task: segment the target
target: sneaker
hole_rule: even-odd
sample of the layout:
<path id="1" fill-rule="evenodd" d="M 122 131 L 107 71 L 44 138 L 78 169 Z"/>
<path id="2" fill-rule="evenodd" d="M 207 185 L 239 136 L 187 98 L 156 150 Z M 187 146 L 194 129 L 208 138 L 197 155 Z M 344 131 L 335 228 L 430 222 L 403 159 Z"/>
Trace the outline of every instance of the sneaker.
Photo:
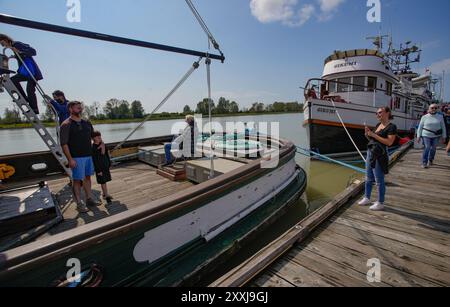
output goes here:
<path id="1" fill-rule="evenodd" d="M 385 209 L 384 204 L 380 203 L 381 202 L 377 202 L 372 206 L 371 205 L 370 210 L 373 211 L 383 211 Z"/>
<path id="2" fill-rule="evenodd" d="M 107 201 L 108 204 L 111 204 L 113 199 L 113 197 L 112 197 L 108 195 L 109 196 L 103 196 L 103 199 Z"/>
<path id="3" fill-rule="evenodd" d="M 86 201 L 88 207 L 97 207 L 101 205 L 101 204 L 91 199 L 88 199 L 87 202 Z"/>
<path id="4" fill-rule="evenodd" d="M 429 167 L 433 166 L 434 165 L 434 161 L 429 161 L 428 166 Z"/>
<path id="5" fill-rule="evenodd" d="M 82 202 L 81 202 L 77 204 L 77 211 L 80 213 L 85 213 L 89 212 L 89 210 L 86 205 Z"/>
<path id="6" fill-rule="evenodd" d="M 423 164 L 425 165 L 422 165 L 423 170 L 424 169 L 428 169 L 429 167 L 430 166 Z"/>
<path id="7" fill-rule="evenodd" d="M 371 201 L 367 198 L 366 197 L 364 198 L 359 202 L 358 203 L 359 206 L 367 206 L 371 204 Z"/>

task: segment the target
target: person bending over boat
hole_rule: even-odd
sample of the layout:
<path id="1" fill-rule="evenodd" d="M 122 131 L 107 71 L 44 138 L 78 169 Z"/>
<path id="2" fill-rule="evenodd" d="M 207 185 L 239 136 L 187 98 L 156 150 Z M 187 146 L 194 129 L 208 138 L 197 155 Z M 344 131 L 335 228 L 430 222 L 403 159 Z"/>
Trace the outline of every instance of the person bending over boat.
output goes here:
<path id="1" fill-rule="evenodd" d="M 81 213 L 85 213 L 89 211 L 86 206 L 93 207 L 100 205 L 92 199 L 92 186 L 91 177 L 95 173 L 92 155 L 92 147 L 91 142 L 94 130 L 92 124 L 88 121 L 82 119 L 81 117 L 83 110 L 82 102 L 74 101 L 68 104 L 70 114 L 70 118 L 65 121 L 61 127 L 61 145 L 66 156 L 69 162 L 69 165 L 73 172 L 73 189 L 75 201 L 77 202 L 77 210 Z M 81 186 L 84 189 L 86 197 L 86 204 L 81 200 Z"/>
<path id="2" fill-rule="evenodd" d="M 175 150 L 180 150 L 185 158 L 190 158 L 194 157 L 195 153 L 195 148 L 196 142 L 195 137 L 197 134 L 197 129 L 194 116 L 190 115 L 186 115 L 186 120 L 187 126 L 184 130 L 181 135 L 176 138 L 172 143 L 165 144 L 166 165 L 173 164 L 174 160 L 172 154 L 172 150 L 177 149 Z"/>
<path id="3" fill-rule="evenodd" d="M 391 110 L 388 106 L 380 109 L 376 112 L 377 119 L 381 122 L 376 126 L 375 133 L 367 127 L 365 129 L 366 136 L 369 140 L 366 167 L 367 175 L 365 189 L 365 196 L 358 204 L 361 206 L 367 206 L 371 204 L 371 197 L 373 186 L 376 182 L 378 189 L 378 201 L 373 204 L 369 209 L 373 211 L 380 211 L 384 210 L 385 194 L 386 194 L 385 175 L 389 173 L 389 162 L 388 147 L 391 147 L 395 143 L 397 136 L 397 127 L 390 122 L 393 118 Z"/>
<path id="4" fill-rule="evenodd" d="M 42 73 L 33 58 L 38 53 L 32 47 L 24 43 L 16 41 L 4 34 L 0 34 L 0 44 L 5 48 L 9 48 L 13 50 L 16 56 L 18 63 L 18 69 L 17 74 L 10 78 L 22 95 L 28 102 L 32 110 L 38 115 L 39 113 L 38 105 L 36 95 L 36 84 L 35 80 L 39 81 L 43 79 Z M 20 83 L 27 81 L 27 93 L 26 95 Z M 19 55 L 23 62 L 19 59 Z"/>
<path id="5" fill-rule="evenodd" d="M 428 114 L 422 117 L 418 130 L 417 138 L 419 143 L 422 139 L 425 147 L 422 158 L 422 167 L 426 169 L 433 165 L 439 140 L 440 138 L 445 145 L 447 134 L 444 119 L 442 115 L 438 114 L 438 106 L 434 104 L 430 106 Z"/>

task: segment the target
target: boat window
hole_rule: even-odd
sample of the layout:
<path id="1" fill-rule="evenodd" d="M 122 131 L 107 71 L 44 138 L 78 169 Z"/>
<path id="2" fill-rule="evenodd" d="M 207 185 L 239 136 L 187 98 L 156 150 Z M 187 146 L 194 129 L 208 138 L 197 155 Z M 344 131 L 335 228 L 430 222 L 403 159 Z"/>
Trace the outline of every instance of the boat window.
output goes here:
<path id="1" fill-rule="evenodd" d="M 387 81 L 386 82 L 386 93 L 388 96 L 392 96 L 393 90 L 393 84 L 391 82 Z"/>
<path id="2" fill-rule="evenodd" d="M 399 110 L 401 107 L 401 101 L 400 97 L 396 97 L 394 103 L 394 109 Z"/>
<path id="3" fill-rule="evenodd" d="M 375 91 L 373 90 L 377 89 L 377 78 L 375 77 L 368 77 L 368 91 Z"/>
<path id="4" fill-rule="evenodd" d="M 353 91 L 364 91 L 365 89 L 365 85 L 366 77 L 362 76 L 358 77 L 353 77 Z"/>
<path id="5" fill-rule="evenodd" d="M 337 80 L 332 80 L 328 83 L 330 84 L 328 85 L 329 87 L 328 91 L 331 92 L 332 92 L 336 93 L 337 91 Z"/>
<path id="6" fill-rule="evenodd" d="M 339 82 L 337 86 L 338 89 L 337 92 L 349 92 L 351 89 L 351 84 L 350 86 L 351 80 L 351 78 L 341 78 L 337 80 Z"/>

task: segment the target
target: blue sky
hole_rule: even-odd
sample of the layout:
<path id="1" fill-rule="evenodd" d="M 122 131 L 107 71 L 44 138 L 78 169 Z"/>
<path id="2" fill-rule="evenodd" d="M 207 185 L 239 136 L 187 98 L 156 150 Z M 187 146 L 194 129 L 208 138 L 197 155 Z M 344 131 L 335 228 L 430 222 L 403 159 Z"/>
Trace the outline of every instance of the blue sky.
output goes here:
<path id="1" fill-rule="evenodd" d="M 433 67 L 436 73 L 442 74 L 443 69 L 447 70 L 446 99 L 450 101 L 450 61 L 449 18 L 450 4 L 449 0 L 382 0 L 382 23 L 370 23 L 366 20 L 367 8 L 365 0 L 195 0 L 195 4 L 221 46 L 227 58 L 225 65 L 214 61 L 212 67 L 213 95 L 215 99 L 221 96 L 237 101 L 241 106 L 248 106 L 255 102 L 271 103 L 275 101 L 303 101 L 300 88 L 308 78 L 321 77 L 323 60 L 335 50 L 372 47 L 365 37 L 375 35 L 381 32 L 392 33 L 395 42 L 411 40 L 420 44 L 424 50 L 421 64 L 415 67 L 422 72 L 426 67 Z M 65 91 L 69 99 L 77 99 L 89 104 L 95 101 L 103 103 L 110 98 L 142 101 L 147 111 L 155 107 L 188 69 L 195 59 L 193 57 L 66 36 L 0 24 L 0 32 L 5 32 L 17 40 L 32 44 L 38 51 L 37 61 L 44 73 L 43 88 L 50 93 L 56 88 Z M 29 19 L 192 49 L 206 51 L 208 46 L 206 37 L 183 0 L 81 0 L 81 23 L 70 23 L 66 20 L 67 0 L 0 0 L 0 12 Z M 203 65 L 169 102 L 164 107 L 161 111 L 180 111 L 186 103 L 192 107 L 206 95 L 206 69 Z M 0 110 L 12 105 L 9 99 L 3 93 L 0 99 Z"/>

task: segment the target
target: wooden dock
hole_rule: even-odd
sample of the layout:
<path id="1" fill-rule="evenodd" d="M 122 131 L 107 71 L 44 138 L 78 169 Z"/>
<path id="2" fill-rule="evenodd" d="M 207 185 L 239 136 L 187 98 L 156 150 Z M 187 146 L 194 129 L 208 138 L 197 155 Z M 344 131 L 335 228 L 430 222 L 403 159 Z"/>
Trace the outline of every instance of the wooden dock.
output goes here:
<path id="1" fill-rule="evenodd" d="M 213 287 L 247 286 L 266 287 L 306 287 L 310 286 L 331 287 L 369 287 L 450 286 L 450 159 L 442 149 L 439 150 L 434 166 L 427 170 L 421 168 L 421 152 L 406 146 L 393 157 L 391 173 L 387 177 L 387 189 L 386 210 L 382 212 L 372 212 L 366 207 L 361 207 L 356 204 L 361 197 L 364 186 L 364 182 L 356 182 L 332 201 L 273 242 L 242 264 L 212 284 Z M 379 259 L 379 282 L 369 282 L 368 276 L 374 277 L 371 264 L 367 262 L 372 259 Z"/>

